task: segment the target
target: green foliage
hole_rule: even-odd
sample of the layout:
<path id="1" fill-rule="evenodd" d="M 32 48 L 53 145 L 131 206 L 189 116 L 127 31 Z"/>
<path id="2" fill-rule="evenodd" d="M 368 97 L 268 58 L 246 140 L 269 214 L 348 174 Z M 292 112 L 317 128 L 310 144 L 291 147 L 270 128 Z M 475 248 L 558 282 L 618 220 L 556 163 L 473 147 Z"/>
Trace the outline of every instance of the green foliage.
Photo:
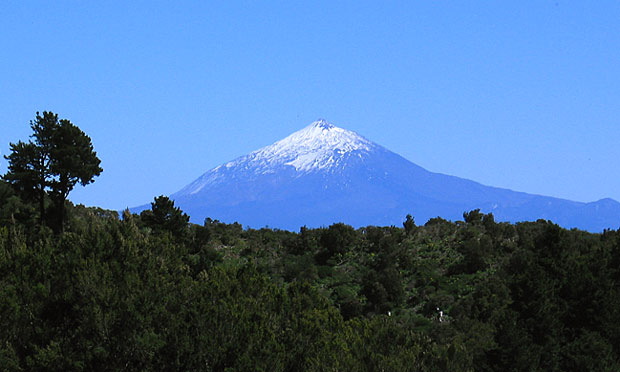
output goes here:
<path id="1" fill-rule="evenodd" d="M 32 122 L 32 141 L 10 144 L 9 171 L 0 182 L 0 369 L 10 371 L 191 371 L 614 371 L 620 370 L 620 230 L 597 234 L 563 229 L 549 221 L 512 224 L 495 222 L 493 215 L 476 210 L 464 213 L 464 221 L 453 223 L 437 217 L 418 227 L 408 214 L 402 228 L 369 226 L 357 230 L 340 222 L 319 230 L 302 227 L 298 233 L 266 228 L 256 230 L 207 218 L 202 226 L 189 223 L 189 217 L 165 196 L 155 198 L 150 209 L 136 215 L 124 210 L 121 221 L 117 212 L 73 205 L 65 199 L 75 184 L 88 185 L 102 170 L 88 137 L 74 125 L 46 111 Z"/>
<path id="2" fill-rule="evenodd" d="M 183 212 L 180 208 L 174 206 L 174 202 L 164 195 L 156 197 L 151 205 L 151 210 L 146 210 L 142 212 L 140 216 L 143 223 L 155 231 L 158 232 L 166 231 L 178 237 L 182 236 L 187 230 L 189 220 L 189 216 Z"/>
<path id="3" fill-rule="evenodd" d="M 0 180 L 0 225 L 10 225 L 15 227 L 19 225 L 32 226 L 35 222 L 34 218 L 36 209 L 32 204 L 28 203 L 18 196 L 9 183 L 3 180 Z"/>
<path id="4" fill-rule="evenodd" d="M 492 216 L 470 211 L 465 222 L 453 223 L 438 218 L 413 229 L 371 226 L 356 230 L 342 223 L 319 229 L 302 228 L 299 233 L 271 229 L 245 230 L 239 225 L 207 220 L 203 226 L 188 223 L 187 216 L 166 197 L 156 198 L 150 211 L 137 215 L 125 211 L 120 221 L 116 212 L 67 204 L 69 216 L 64 234 L 37 228 L 23 214 L 31 205 L 5 183 L 0 183 L 0 360 L 3 371 L 205 370 L 210 371 L 440 371 L 615 371 L 619 369 L 620 336 L 620 232 L 610 231 L 600 234 L 564 230 L 547 221 L 514 225 L 496 223 Z"/>
<path id="5" fill-rule="evenodd" d="M 84 186 L 92 182 L 94 178 L 101 173 L 100 162 L 88 136 L 68 120 L 64 119 L 59 120 L 57 114 L 44 111 L 42 116 L 37 112 L 35 120 L 30 125 L 33 132 L 31 136 L 32 140 L 27 143 L 20 141 L 14 144 L 10 143 L 11 154 L 5 157 L 8 161 L 8 172 L 3 178 L 11 183 L 24 200 L 38 203 L 40 221 L 42 225 L 45 221 L 58 232 L 64 229 L 65 213 L 65 202 L 68 195 L 77 183 Z M 46 200 L 48 196 L 53 202 L 51 217 L 46 220 Z"/>
<path id="6" fill-rule="evenodd" d="M 403 226 L 405 231 L 407 235 L 409 235 L 413 234 L 415 228 L 415 224 L 414 219 L 411 215 L 412 214 L 408 214 L 406 217 L 406 219 L 404 223 L 403 221 Z"/>
<path id="7" fill-rule="evenodd" d="M 317 260 L 321 263 L 326 263 L 331 258 L 336 258 L 337 256 L 341 256 L 349 252 L 355 243 L 357 235 L 354 229 L 350 226 L 340 223 L 329 225 L 329 229 L 323 230 L 319 240 L 322 249 L 317 256 Z"/>

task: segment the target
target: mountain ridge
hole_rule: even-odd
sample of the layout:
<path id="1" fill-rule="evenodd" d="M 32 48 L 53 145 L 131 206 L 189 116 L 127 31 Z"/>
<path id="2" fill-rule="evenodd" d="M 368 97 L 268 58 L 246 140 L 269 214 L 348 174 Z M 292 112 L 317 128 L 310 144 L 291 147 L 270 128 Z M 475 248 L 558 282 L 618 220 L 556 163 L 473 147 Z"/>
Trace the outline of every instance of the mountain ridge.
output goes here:
<path id="1" fill-rule="evenodd" d="M 620 227 L 620 203 L 610 198 L 605 198 L 595 202 L 586 203 L 486 186 L 471 180 L 429 171 L 354 132 L 338 127 L 322 119 L 274 143 L 211 169 L 183 188 L 170 196 L 195 222 L 200 223 L 207 217 L 227 222 L 238 222 L 251 227 L 267 226 L 292 230 L 304 225 L 311 227 L 326 226 L 335 222 L 343 222 L 355 226 L 400 224 L 407 214 L 411 214 L 420 222 L 435 217 L 458 221 L 466 211 L 478 209 L 485 213 L 493 213 L 498 221 L 518 222 L 527 220 L 548 219 L 567 228 L 573 227 L 593 231 Z"/>

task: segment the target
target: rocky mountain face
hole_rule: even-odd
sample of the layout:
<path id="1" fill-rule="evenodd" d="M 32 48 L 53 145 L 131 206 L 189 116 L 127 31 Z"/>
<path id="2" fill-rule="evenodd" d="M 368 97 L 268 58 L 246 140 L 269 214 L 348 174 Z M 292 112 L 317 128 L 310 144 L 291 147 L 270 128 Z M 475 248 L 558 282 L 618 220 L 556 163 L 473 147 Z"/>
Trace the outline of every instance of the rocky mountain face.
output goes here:
<path id="1" fill-rule="evenodd" d="M 197 223 L 202 223 L 206 217 L 226 222 L 238 222 L 245 226 L 278 228 L 296 230 L 305 225 L 309 227 L 326 226 L 335 222 L 343 222 L 357 227 L 369 225 L 400 225 L 407 214 L 412 214 L 419 224 L 438 216 L 451 220 L 462 219 L 463 212 L 478 209 L 485 213 L 492 212 L 497 220 L 514 222 L 527 220 L 548 219 L 568 228 L 574 227 L 597 232 L 607 228 L 617 229 L 620 225 L 620 203 L 610 199 L 589 203 L 584 203 L 485 186 L 473 181 L 428 171 L 421 167 L 353 132 L 335 126 L 322 119 L 275 143 L 212 169 L 170 197 Z"/>

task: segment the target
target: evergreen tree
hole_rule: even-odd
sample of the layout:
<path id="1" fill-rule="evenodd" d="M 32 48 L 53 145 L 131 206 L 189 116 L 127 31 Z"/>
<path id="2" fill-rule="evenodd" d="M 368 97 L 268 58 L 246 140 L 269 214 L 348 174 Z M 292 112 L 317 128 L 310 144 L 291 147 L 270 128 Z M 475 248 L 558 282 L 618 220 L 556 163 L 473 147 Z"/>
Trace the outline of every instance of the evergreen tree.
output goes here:
<path id="1" fill-rule="evenodd" d="M 403 221 L 403 226 L 407 235 L 411 235 L 413 232 L 415 228 L 415 224 L 414 219 L 411 215 L 412 214 L 408 214 L 406 217 L 406 219 L 404 223 Z"/>
<path id="2" fill-rule="evenodd" d="M 178 237 L 181 236 L 188 226 L 189 216 L 183 212 L 180 208 L 174 206 L 174 202 L 165 196 L 162 195 L 154 199 L 155 200 L 151 204 L 151 210 L 145 210 L 140 215 L 143 222 L 149 227 L 156 231 L 167 231 Z"/>
<path id="3" fill-rule="evenodd" d="M 21 141 L 15 144 L 10 144 L 11 154 L 5 157 L 8 161 L 8 171 L 4 178 L 9 182 L 25 197 L 38 202 L 41 225 L 45 222 L 46 213 L 45 201 L 47 195 L 52 199 L 54 206 L 51 226 L 58 232 L 64 230 L 65 212 L 65 201 L 76 184 L 86 185 L 92 182 L 101 172 L 100 162 L 93 148 L 90 138 L 76 126 L 66 119 L 58 119 L 58 115 L 51 112 L 44 111 L 42 115 L 37 112 L 35 120 L 30 123 L 33 133 L 29 142 L 25 143 Z"/>

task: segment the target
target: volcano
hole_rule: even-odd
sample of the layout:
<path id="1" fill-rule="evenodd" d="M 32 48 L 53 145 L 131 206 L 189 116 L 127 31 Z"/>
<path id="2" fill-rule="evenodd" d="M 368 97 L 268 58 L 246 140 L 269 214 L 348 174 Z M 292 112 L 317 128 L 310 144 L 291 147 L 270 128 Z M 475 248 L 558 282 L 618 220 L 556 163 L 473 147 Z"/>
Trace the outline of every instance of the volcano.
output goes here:
<path id="1" fill-rule="evenodd" d="M 295 230 L 302 226 L 317 227 L 342 222 L 357 227 L 371 225 L 400 225 L 408 213 L 419 223 L 438 216 L 450 220 L 461 219 L 464 212 L 477 209 L 494 215 L 496 220 L 514 222 L 543 219 L 550 220 L 564 227 L 599 232 L 606 228 L 620 228 L 620 203 L 609 198 L 587 203 L 531 194 L 483 185 L 474 181 L 429 171 L 354 132 L 333 125 L 324 120 L 319 120 L 277 142 L 210 170 L 169 197 L 197 223 L 202 223 L 208 217 L 225 222 L 236 222 L 255 228 L 266 227 Z"/>

